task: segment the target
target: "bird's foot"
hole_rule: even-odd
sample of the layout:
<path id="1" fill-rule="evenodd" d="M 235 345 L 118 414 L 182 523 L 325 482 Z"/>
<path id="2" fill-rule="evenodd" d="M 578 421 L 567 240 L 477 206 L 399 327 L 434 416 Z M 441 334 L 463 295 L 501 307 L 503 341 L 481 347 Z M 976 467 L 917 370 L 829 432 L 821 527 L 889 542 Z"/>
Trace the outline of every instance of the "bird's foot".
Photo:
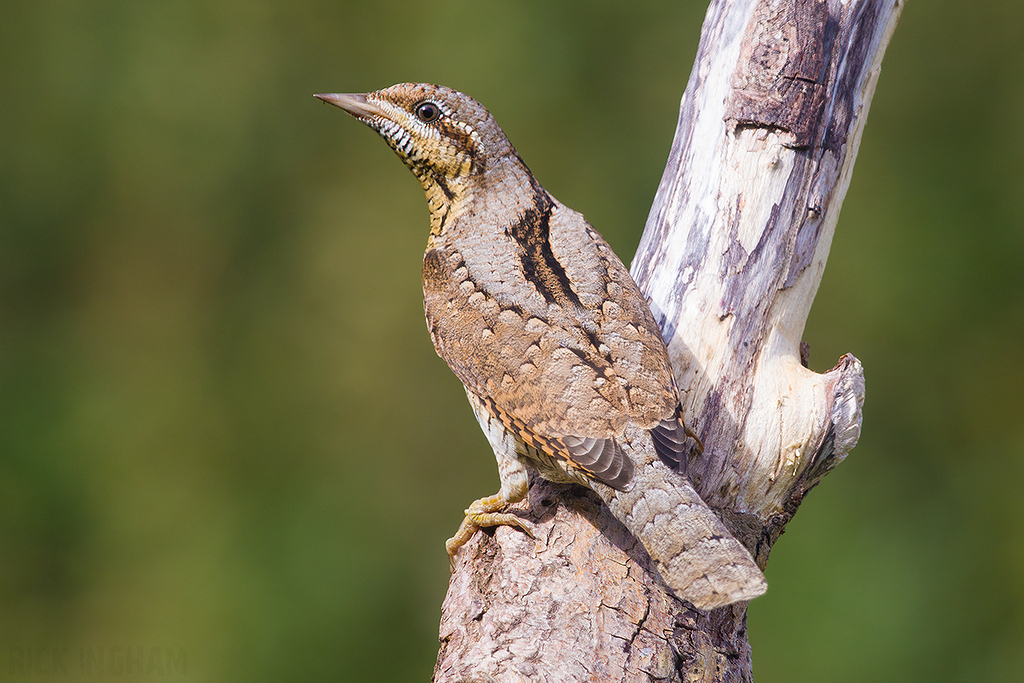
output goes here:
<path id="1" fill-rule="evenodd" d="M 475 501 L 465 512 L 465 517 L 455 535 L 446 541 L 446 549 L 449 556 L 452 572 L 455 567 L 455 559 L 460 548 L 468 542 L 476 531 L 483 527 L 504 526 L 516 527 L 531 538 L 536 538 L 527 523 L 514 514 L 505 512 L 497 512 L 510 503 L 499 494 Z"/>

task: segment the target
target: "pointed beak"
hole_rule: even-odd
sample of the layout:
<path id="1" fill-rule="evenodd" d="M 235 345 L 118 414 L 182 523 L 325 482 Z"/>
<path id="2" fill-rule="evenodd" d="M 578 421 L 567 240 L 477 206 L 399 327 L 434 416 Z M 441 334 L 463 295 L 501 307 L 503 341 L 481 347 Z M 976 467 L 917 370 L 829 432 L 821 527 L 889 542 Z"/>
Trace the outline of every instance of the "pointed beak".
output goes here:
<path id="1" fill-rule="evenodd" d="M 326 94 L 315 94 L 314 97 L 340 108 L 357 118 L 361 119 L 376 115 L 382 115 L 383 113 L 381 109 L 371 102 L 369 102 L 364 94 L 347 94 L 330 93 Z"/>

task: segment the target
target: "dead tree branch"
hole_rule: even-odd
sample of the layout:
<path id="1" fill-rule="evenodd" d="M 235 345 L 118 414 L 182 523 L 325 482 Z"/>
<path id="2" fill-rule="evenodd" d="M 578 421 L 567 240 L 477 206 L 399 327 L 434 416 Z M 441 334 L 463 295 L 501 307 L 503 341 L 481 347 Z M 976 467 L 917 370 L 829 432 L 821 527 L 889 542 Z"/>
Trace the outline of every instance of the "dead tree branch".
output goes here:
<path id="1" fill-rule="evenodd" d="M 901 0 L 713 0 L 704 23 L 696 61 L 682 100 L 675 141 L 632 268 L 635 279 L 648 296 L 670 350 L 687 417 L 706 445 L 704 456 L 690 463 L 689 473 L 701 493 L 764 566 L 772 546 L 810 488 L 849 453 L 860 435 L 864 382 L 860 362 L 848 354 L 824 375 L 808 370 L 800 338 L 824 268 L 885 50 L 903 5 Z M 650 571 L 644 551 L 589 490 L 535 480 L 519 512 L 535 525 L 536 541 L 507 526 L 478 536 L 463 550 L 442 609 L 441 645 L 434 681 L 752 681 L 744 604 L 703 613 L 673 597 Z"/>

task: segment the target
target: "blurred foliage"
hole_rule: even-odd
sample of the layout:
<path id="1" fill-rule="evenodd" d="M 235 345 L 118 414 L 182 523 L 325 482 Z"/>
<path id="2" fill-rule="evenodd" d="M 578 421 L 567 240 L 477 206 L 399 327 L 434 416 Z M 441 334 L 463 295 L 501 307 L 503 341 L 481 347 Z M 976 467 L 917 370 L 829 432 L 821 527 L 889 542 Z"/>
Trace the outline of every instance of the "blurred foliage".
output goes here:
<path id="1" fill-rule="evenodd" d="M 0 582 L 0 679 L 73 680 L 83 676 L 80 656 L 129 657 L 123 679 L 144 680 L 153 649 L 184 656 L 172 671 L 202 681 L 427 680 L 448 573 L 442 543 L 458 524 L 464 504 L 497 486 L 494 465 L 458 384 L 433 353 L 422 320 L 418 269 L 428 221 L 418 184 L 375 136 L 311 93 L 368 90 L 407 80 L 437 81 L 467 91 L 489 106 L 543 183 L 561 200 L 584 212 L 629 261 L 664 163 L 706 5 L 702 2 L 575 3 L 167 1 L 6 0 L 0 7 L 0 406 Z M 757 681 L 1014 681 L 1024 669 L 1024 439 L 1021 435 L 1024 333 L 1024 85 L 1020 3 L 909 2 L 887 55 L 830 262 L 805 335 L 818 371 L 849 350 L 864 362 L 868 383 L 863 437 L 853 454 L 806 502 L 771 556 L 769 593 L 749 608 Z"/>

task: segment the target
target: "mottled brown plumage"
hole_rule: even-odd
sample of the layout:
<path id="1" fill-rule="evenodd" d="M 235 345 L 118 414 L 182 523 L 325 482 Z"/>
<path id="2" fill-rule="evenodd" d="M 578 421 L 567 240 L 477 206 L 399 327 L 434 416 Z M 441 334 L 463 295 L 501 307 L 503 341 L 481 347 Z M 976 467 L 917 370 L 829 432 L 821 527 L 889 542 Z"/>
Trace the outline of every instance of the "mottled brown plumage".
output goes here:
<path id="1" fill-rule="evenodd" d="M 436 349 L 465 386 L 472 407 L 497 457 L 502 485 L 498 494 L 473 502 L 459 531 L 447 544 L 451 558 L 479 527 L 506 523 L 530 531 L 518 517 L 500 510 L 525 496 L 528 466 L 550 480 L 581 483 L 595 489 L 647 549 L 669 587 L 701 609 L 752 598 L 764 591 L 764 580 L 749 555 L 698 497 L 685 477 L 662 463 L 685 464 L 687 434 L 668 354 L 647 304 L 622 263 L 583 216 L 558 202 L 539 185 L 487 110 L 467 96 L 447 88 L 421 84 L 403 84 L 365 95 L 317 95 L 373 127 L 413 171 L 426 192 L 432 225 L 423 264 L 424 300 L 427 325 Z"/>

